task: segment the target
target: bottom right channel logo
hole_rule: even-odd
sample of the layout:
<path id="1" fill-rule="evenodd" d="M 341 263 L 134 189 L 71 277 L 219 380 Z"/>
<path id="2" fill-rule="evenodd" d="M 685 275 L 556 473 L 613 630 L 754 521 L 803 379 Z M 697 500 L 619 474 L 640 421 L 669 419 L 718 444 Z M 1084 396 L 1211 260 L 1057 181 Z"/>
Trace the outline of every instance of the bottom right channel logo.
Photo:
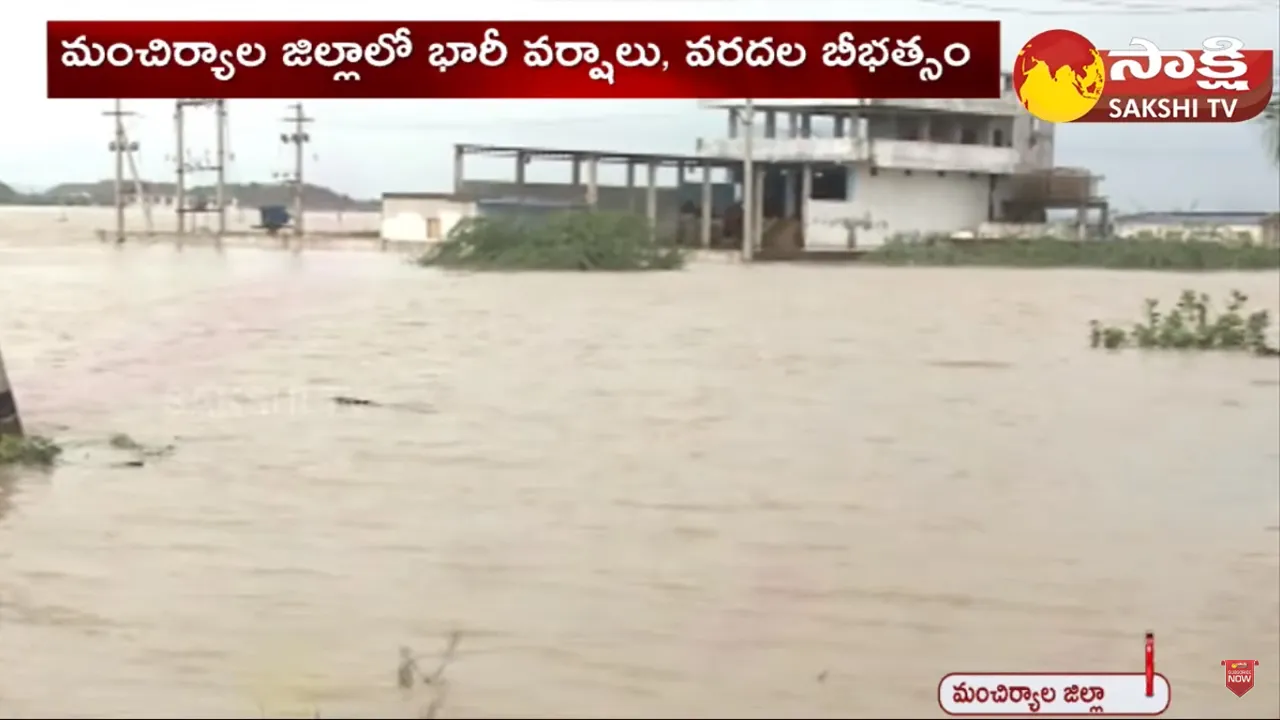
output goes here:
<path id="1" fill-rule="evenodd" d="M 1223 660 L 1221 664 L 1225 667 L 1225 682 L 1226 688 L 1238 697 L 1242 697 L 1255 686 L 1255 667 L 1259 664 L 1257 660 Z"/>

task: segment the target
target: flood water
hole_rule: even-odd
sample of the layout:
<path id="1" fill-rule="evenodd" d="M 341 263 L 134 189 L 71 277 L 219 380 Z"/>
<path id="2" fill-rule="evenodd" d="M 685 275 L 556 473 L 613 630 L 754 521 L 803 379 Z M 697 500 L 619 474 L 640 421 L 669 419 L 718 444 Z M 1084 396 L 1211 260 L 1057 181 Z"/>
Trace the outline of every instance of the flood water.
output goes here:
<path id="1" fill-rule="evenodd" d="M 1280 703 L 1280 363 L 1249 357 L 1095 352 L 1086 346 L 1089 319 L 1134 320 L 1145 296 L 1174 297 L 1184 286 L 1220 295 L 1236 287 L 1280 311 L 1276 274 L 1186 276 L 1112 272 L 697 265 L 682 273 L 644 275 L 448 275 L 413 267 L 393 255 L 56 245 L 0 239 L 0 340 L 29 430 L 59 437 L 69 450 L 53 474 L 7 474 L 0 493 L 0 717 L 288 716 L 414 717 L 438 695 L 394 688 L 398 646 L 432 657 L 452 630 L 462 632 L 440 717 L 936 717 L 938 679 L 953 671 L 1142 671 L 1142 633 L 1156 632 L 1158 669 L 1171 679 L 1175 717 L 1278 717 Z M 140 468 L 123 466 L 106 439 L 117 431 L 175 451 Z M 1225 690 L 1222 659 L 1259 659 L 1255 689 L 1241 699 Z M 392 407 L 337 407 L 331 395 L 366 397 Z"/>

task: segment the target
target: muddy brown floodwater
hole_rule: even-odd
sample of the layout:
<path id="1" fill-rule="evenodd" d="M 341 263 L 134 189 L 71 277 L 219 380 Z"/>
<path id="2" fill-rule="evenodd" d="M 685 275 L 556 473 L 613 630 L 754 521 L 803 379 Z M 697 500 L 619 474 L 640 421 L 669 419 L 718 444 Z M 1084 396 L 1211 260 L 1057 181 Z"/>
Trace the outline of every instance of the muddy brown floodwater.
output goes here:
<path id="1" fill-rule="evenodd" d="M 448 275 L 412 267 L 392 255 L 110 247 L 0 240 L 0 337 L 28 427 L 67 443 L 67 461 L 51 475 L 7 475 L 0 489 L 0 717 L 283 716 L 413 717 L 427 699 L 395 689 L 398 646 L 431 655 L 454 629 L 463 633 L 442 714 L 451 717 L 914 717 L 938 715 L 937 681 L 953 670 L 1141 671 L 1143 632 L 1156 631 L 1158 668 L 1171 679 L 1176 717 L 1278 717 L 1280 700 L 1280 363 L 1245 356 L 1104 353 L 1086 347 L 1089 319 L 1132 320 L 1145 296 L 1173 297 L 1185 286 L 1219 295 L 1235 287 L 1280 310 L 1276 274 L 1190 276 L 1111 272 L 696 266 L 683 273 L 641 275 Z M 143 468 L 113 468 L 112 432 L 177 449 Z M 1242 699 L 1226 691 L 1221 659 L 1259 659 L 1256 687 Z M 394 408 L 334 405 L 333 394 L 401 404 Z"/>

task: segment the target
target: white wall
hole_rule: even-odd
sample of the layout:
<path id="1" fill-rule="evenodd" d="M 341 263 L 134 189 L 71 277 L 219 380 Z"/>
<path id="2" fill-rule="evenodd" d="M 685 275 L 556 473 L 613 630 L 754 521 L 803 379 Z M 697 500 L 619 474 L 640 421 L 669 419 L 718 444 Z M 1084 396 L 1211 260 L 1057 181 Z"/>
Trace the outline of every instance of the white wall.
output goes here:
<path id="1" fill-rule="evenodd" d="M 944 173 L 880 169 L 873 175 L 870 166 L 860 165 L 850 168 L 849 189 L 846 201 L 810 201 L 806 229 L 806 247 L 812 249 L 847 248 L 848 231 L 844 226 L 844 220 L 853 220 L 857 247 L 874 247 L 897 235 L 949 234 L 964 230 L 973 230 L 989 219 L 990 178 L 985 175 L 971 176 L 967 173 Z"/>
<path id="2" fill-rule="evenodd" d="M 909 169 L 922 171 L 975 172 L 999 174 L 1012 174 L 1018 167 L 1020 160 L 1018 151 L 1010 147 L 1000 147 L 886 139 L 876 139 L 870 142 L 871 160 L 881 168 Z"/>
<path id="3" fill-rule="evenodd" d="M 1194 240 L 1241 244 L 1259 244 L 1262 240 L 1262 226 L 1258 224 L 1233 224 L 1215 225 L 1193 224 L 1165 224 L 1116 222 L 1114 229 L 1116 236 L 1123 238 L 1148 237 L 1173 241 Z"/>
<path id="4" fill-rule="evenodd" d="M 47 232 L 70 239 L 94 239 L 97 230 L 115 230 L 115 209 L 111 207 L 81 206 L 6 206 L 0 209 L 0 224 L 5 234 L 33 233 L 39 236 Z M 350 233 L 364 234 L 376 231 L 381 223 L 379 213 L 369 212 L 305 211 L 305 227 L 308 232 L 320 232 L 333 234 Z M 229 208 L 227 214 L 227 230 L 231 233 L 262 234 L 261 230 L 253 229 L 260 219 L 256 208 Z M 150 229 L 156 232 L 173 232 L 176 228 L 176 214 L 171 206 L 150 208 L 151 221 Z M 140 233 L 148 230 L 145 213 L 140 205 L 126 206 L 125 219 L 127 232 Z M 211 213 L 187 216 L 187 228 L 194 232 L 202 232 L 216 227 L 216 219 Z"/>
<path id="5" fill-rule="evenodd" d="M 380 236 L 385 240 L 403 242 L 437 242 L 444 239 L 452 228 L 463 218 L 474 215 L 474 204 L 441 197 L 393 197 L 383 199 Z"/>

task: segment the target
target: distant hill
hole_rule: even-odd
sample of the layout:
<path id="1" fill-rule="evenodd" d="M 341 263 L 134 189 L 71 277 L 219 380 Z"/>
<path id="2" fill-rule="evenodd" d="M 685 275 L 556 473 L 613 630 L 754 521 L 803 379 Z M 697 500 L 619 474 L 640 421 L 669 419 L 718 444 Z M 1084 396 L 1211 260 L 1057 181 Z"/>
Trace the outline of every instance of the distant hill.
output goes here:
<path id="1" fill-rule="evenodd" d="M 114 180 L 104 180 L 93 183 L 61 183 L 39 193 L 21 193 L 0 182 L 0 204 L 63 205 L 89 205 L 112 206 L 115 202 Z M 254 208 L 266 205 L 292 205 L 292 188 L 278 184 L 252 183 L 227 183 L 225 190 L 229 200 L 233 200 L 242 207 Z M 375 200 L 360 200 L 337 192 L 324 186 L 304 184 L 303 203 L 307 210 L 332 211 L 378 210 L 379 202 Z M 171 182 L 142 182 L 144 192 L 151 196 L 170 197 L 176 195 L 176 185 Z M 212 185 L 201 185 L 186 188 L 186 195 L 190 197 L 201 196 L 212 199 L 215 191 Z M 134 193 L 134 183 L 128 183 L 125 190 L 131 197 Z"/>

